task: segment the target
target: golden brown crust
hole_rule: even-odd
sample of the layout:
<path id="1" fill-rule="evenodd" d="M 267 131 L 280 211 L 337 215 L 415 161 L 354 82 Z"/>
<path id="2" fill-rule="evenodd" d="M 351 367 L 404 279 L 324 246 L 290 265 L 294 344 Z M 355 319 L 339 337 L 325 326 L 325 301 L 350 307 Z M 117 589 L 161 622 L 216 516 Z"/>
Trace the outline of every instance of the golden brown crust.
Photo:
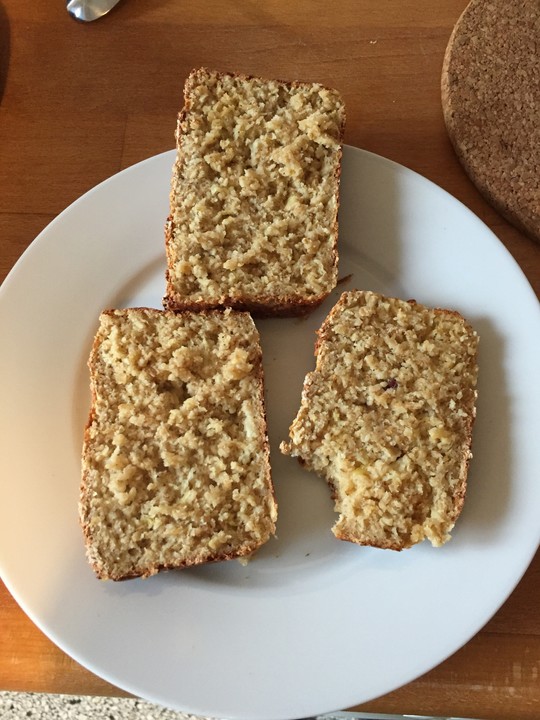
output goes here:
<path id="1" fill-rule="evenodd" d="M 399 551 L 427 537 L 437 546 L 445 542 L 463 507 L 466 492 L 475 410 L 474 406 L 476 375 L 476 335 L 457 311 L 440 308 L 428 309 L 411 300 L 407 302 L 355 291 L 344 293 L 328 315 L 318 332 L 315 347 L 316 369 L 305 377 L 300 410 L 290 429 L 290 441 L 281 444 L 281 452 L 298 457 L 302 465 L 326 479 L 340 517 L 332 531 L 338 539 L 374 547 Z M 446 341 L 446 332 L 452 332 L 445 363 L 453 356 L 460 371 L 452 372 L 452 393 L 437 391 L 429 400 L 429 413 L 409 420 L 422 423 L 433 413 L 434 422 L 424 426 L 416 448 L 409 429 L 400 426 L 420 397 L 416 382 L 404 389 L 412 376 L 408 373 L 400 376 L 400 366 L 408 363 L 408 353 L 391 359 L 392 348 L 399 352 L 393 334 L 389 345 L 366 339 L 368 351 L 359 348 L 379 307 L 390 313 L 388 331 L 396 331 L 401 343 L 411 343 L 418 333 L 433 347 L 420 351 L 438 354 Z M 420 492 L 418 469 L 423 465 L 416 455 L 415 466 L 401 466 L 398 460 L 412 452 L 433 452 L 419 449 L 432 432 L 452 449 L 452 459 L 446 464 L 446 449 L 440 455 L 440 446 L 434 446 L 437 460 L 422 483 L 426 483 Z M 370 519 L 380 514 L 385 526 L 391 519 L 387 506 L 411 515 L 399 532 L 379 532 Z M 441 484 L 433 514 L 425 504 L 436 476 Z M 357 369 L 350 378 L 338 363 L 345 354 L 350 366 L 374 368 L 363 374 Z M 418 308 L 418 320 L 407 338 L 408 316 L 407 305 Z M 380 378 L 394 378 L 391 400 L 376 387 L 387 383 Z M 358 519 L 351 511 L 368 502 L 369 514 Z M 416 487 L 408 501 L 399 499 L 409 481 Z M 362 313 L 363 320 L 356 327 L 351 324 L 351 311 Z M 399 331 L 393 328 L 392 313 L 403 314 Z M 383 357 L 389 365 L 382 370 L 375 357 Z M 429 373 L 448 372 L 429 363 Z M 353 433 L 357 446 L 342 439 Z M 387 458 L 376 470 L 380 453 L 385 453 Z M 370 442 L 369 461 L 365 459 L 365 442 Z M 358 395 L 350 390 L 356 383 L 363 388 Z M 414 502 L 415 511 L 407 510 L 407 502 Z M 432 332 L 440 326 L 436 340 Z M 447 425 L 446 415 L 454 417 Z M 349 335 L 356 340 L 341 340 Z M 391 491 L 395 499 L 387 499 Z M 343 399 L 346 392 L 351 400 Z"/>
<path id="2" fill-rule="evenodd" d="M 148 577 L 163 570 L 186 568 L 201 563 L 210 563 L 246 557 L 254 553 L 262 543 L 253 542 L 249 544 L 244 543 L 233 551 L 227 552 L 220 552 L 210 555 L 206 552 L 201 555 L 196 553 L 178 562 L 170 563 L 149 563 L 144 567 L 132 571 L 119 573 L 101 555 L 92 529 L 91 518 L 92 512 L 90 500 L 92 489 L 89 482 L 90 468 L 92 464 L 90 431 L 96 418 L 96 394 L 95 383 L 91 381 L 91 405 L 88 419 L 84 432 L 82 463 L 82 473 L 79 503 L 79 518 L 85 543 L 88 562 L 99 579 L 109 579 L 117 581 L 140 577 Z M 258 408 L 257 427 L 260 451 L 264 468 L 264 481 L 269 495 L 268 500 L 271 511 L 271 533 L 275 533 L 275 521 L 277 514 L 277 504 L 271 474 L 264 395 L 264 374 L 262 362 L 262 354 L 259 347 L 257 364 L 255 370 L 256 395 Z M 88 362 L 91 378 L 98 372 L 99 360 L 98 355 L 100 346 L 103 339 L 98 332 L 94 339 Z M 135 312 L 149 317 L 170 315 L 177 318 L 179 314 L 148 308 L 130 308 L 128 312 Z M 201 310 L 200 315 L 210 317 L 220 315 L 221 310 Z M 111 309 L 103 311 L 102 316 L 112 316 L 121 311 Z M 183 311 L 180 315 L 190 316 L 191 312 Z"/>
<path id="3" fill-rule="evenodd" d="M 255 299 L 245 297 L 241 298 L 224 296 L 211 302 L 202 300 L 197 302 L 183 297 L 174 291 L 173 286 L 169 279 L 169 269 L 166 273 L 166 280 L 168 291 L 163 298 L 163 309 L 176 313 L 190 311 L 200 312 L 204 311 L 232 309 L 241 312 L 248 312 L 255 318 L 282 317 L 297 317 L 308 314 L 318 307 L 326 298 L 327 294 L 315 298 L 295 297 L 288 297 L 278 298 L 274 296 L 260 296 Z M 172 241 L 173 223 L 170 217 L 166 225 L 165 235 L 166 239 L 166 248 Z M 337 267 L 337 249 L 335 255 L 335 262 Z"/>
<path id="4" fill-rule="evenodd" d="M 173 564 L 149 564 L 144 571 L 120 574 L 108 573 L 102 566 L 99 561 L 95 560 L 93 555 L 87 551 L 87 559 L 97 578 L 101 580 L 110 580 L 119 582 L 139 578 L 145 579 L 161 572 L 172 570 L 179 570 L 195 566 L 201 564 L 210 564 L 223 561 L 236 560 L 244 557 L 248 557 L 259 548 L 254 546 L 253 548 L 247 548 L 241 552 L 217 554 L 211 557 L 206 557 L 202 560 L 194 557 L 189 561 Z M 91 542 L 90 536 L 87 542 Z"/>
<path id="5" fill-rule="evenodd" d="M 336 280 L 322 292 L 314 295 L 302 293 L 266 294 L 259 293 L 255 295 L 240 291 L 233 296 L 225 293 L 220 296 L 212 296 L 196 298 L 186 296 L 177 290 L 171 270 L 176 261 L 175 235 L 177 227 L 171 214 L 165 225 L 165 243 L 167 259 L 166 290 L 162 306 L 171 311 L 192 310 L 230 307 L 240 311 L 248 311 L 256 317 L 289 317 L 306 315 L 320 305 L 328 296 L 335 285 L 337 280 L 338 250 L 337 246 L 338 234 L 339 189 L 342 153 L 341 146 L 336 154 L 337 162 L 334 173 L 335 193 L 335 212 L 330 231 L 332 242 L 330 252 L 332 260 L 330 273 Z M 173 183 L 170 200 L 172 210 L 175 202 L 175 179 L 182 161 L 182 138 L 192 105 L 192 98 L 190 92 L 190 84 L 197 75 L 212 72 L 204 68 L 192 71 L 184 89 L 184 106 L 178 115 L 176 132 L 177 156 L 173 172 Z M 218 72 L 211 74 L 220 79 L 233 78 L 245 81 L 262 79 L 255 76 L 235 73 Z M 274 81 L 290 88 L 310 87 L 310 83 L 295 81 L 287 82 L 280 80 Z M 339 143 L 343 141 L 346 112 L 342 111 L 339 135 Z M 321 89 L 332 90 L 320 84 Z"/>

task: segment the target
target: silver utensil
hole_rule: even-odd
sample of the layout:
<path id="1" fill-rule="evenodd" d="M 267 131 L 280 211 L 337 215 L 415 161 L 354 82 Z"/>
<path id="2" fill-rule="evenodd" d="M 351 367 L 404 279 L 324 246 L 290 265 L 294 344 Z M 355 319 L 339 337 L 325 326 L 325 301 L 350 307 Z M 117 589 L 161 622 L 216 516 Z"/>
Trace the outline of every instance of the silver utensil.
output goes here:
<path id="1" fill-rule="evenodd" d="M 89 22 L 98 19 L 108 13 L 121 0 L 68 0 L 66 6 L 68 13 L 77 20 L 85 22 Z"/>

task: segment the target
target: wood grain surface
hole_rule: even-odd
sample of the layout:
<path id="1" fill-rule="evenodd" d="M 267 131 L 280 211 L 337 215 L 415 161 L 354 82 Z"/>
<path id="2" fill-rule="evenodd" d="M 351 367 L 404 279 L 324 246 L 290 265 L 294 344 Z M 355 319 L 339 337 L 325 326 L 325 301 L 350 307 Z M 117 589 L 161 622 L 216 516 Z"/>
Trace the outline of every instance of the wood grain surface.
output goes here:
<path id="1" fill-rule="evenodd" d="M 190 69 L 200 65 L 288 79 L 316 80 L 340 89 L 347 105 L 346 143 L 368 149 L 412 168 L 452 193 L 492 228 L 519 264 L 536 292 L 540 294 L 540 247 L 503 220 L 480 196 L 460 167 L 446 135 L 441 109 L 440 77 L 443 54 L 453 26 L 466 4 L 464 0 L 324 0 L 123 0 L 109 16 L 87 26 L 68 17 L 63 0 L 0 0 L 0 279 L 4 278 L 23 251 L 53 218 L 88 189 L 123 168 L 174 146 L 175 117 L 181 103 L 183 81 Z M 538 720 L 540 716 L 540 557 L 538 553 L 516 590 L 486 627 L 456 654 L 422 678 L 361 708 L 372 711 L 466 716 L 486 720 Z M 33 625 L 0 582 L 0 689 L 89 694 L 123 694 L 70 660 Z"/>

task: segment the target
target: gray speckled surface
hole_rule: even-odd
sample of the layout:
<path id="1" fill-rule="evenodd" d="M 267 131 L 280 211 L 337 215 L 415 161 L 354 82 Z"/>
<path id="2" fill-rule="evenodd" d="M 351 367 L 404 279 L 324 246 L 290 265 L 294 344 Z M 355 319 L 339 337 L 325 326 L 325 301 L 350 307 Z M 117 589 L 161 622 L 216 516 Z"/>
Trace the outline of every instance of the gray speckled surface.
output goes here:
<path id="1" fill-rule="evenodd" d="M 210 720 L 210 719 L 171 710 L 139 699 L 34 693 L 22 692 L 0 691 L 0 720 L 74 720 Z M 340 712 L 335 714 L 320 715 L 306 720 L 414 720 L 473 720 L 468 718 L 430 717 L 414 715 L 394 715 L 371 713 Z"/>
<path id="2" fill-rule="evenodd" d="M 0 691 L 0 720 L 59 720 L 202 720 L 198 717 L 170 710 L 139 699 L 47 694 L 22 692 Z"/>

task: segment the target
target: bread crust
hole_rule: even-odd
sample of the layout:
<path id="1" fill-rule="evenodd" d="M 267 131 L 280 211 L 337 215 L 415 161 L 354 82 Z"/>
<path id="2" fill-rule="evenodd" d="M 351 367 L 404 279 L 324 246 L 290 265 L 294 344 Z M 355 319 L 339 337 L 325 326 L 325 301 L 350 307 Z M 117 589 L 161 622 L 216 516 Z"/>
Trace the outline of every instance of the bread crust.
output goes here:
<path id="1" fill-rule="evenodd" d="M 452 528 L 460 515 L 464 504 L 467 487 L 467 479 L 469 466 L 472 455 L 472 433 L 477 409 L 473 407 L 471 413 L 467 417 L 459 465 L 458 479 L 452 495 L 453 506 L 449 521 L 448 533 Z M 315 371 L 307 374 L 304 381 L 302 393 L 302 407 L 307 403 L 312 394 L 311 389 L 316 377 L 316 373 L 321 370 L 322 349 L 329 340 L 336 317 L 341 311 L 345 298 L 351 291 L 343 293 L 340 299 L 328 314 L 317 333 L 314 351 L 316 362 Z M 346 527 L 338 527 L 336 522 L 333 532 L 337 539 L 354 543 L 359 545 L 400 551 L 411 546 L 414 543 L 366 540 L 356 535 Z M 296 456 L 299 462 L 309 470 L 314 470 L 322 476 L 330 488 L 332 498 L 335 502 L 338 498 L 338 494 L 336 484 L 330 470 L 323 472 L 319 472 L 312 467 L 309 456 L 300 456 L 292 443 L 284 442 L 281 446 L 282 452 Z M 431 308 L 432 312 L 438 315 L 456 318 L 466 326 L 468 326 L 462 315 L 458 311 L 441 308 Z M 408 300 L 408 304 L 412 306 L 418 305 L 415 300 Z"/>
<path id="2" fill-rule="evenodd" d="M 164 309 L 176 313 L 188 311 L 199 311 L 222 310 L 230 308 L 240 312 L 249 312 L 254 318 L 287 317 L 298 317 L 307 315 L 314 310 L 325 300 L 329 292 L 312 298 L 287 296 L 279 297 L 271 295 L 252 298 L 246 296 L 234 297 L 224 295 L 212 301 L 208 300 L 194 301 L 175 292 L 170 277 L 169 268 L 166 273 L 167 291 L 162 300 Z M 169 216 L 165 227 L 166 249 L 173 243 L 174 223 Z M 334 266 L 337 272 L 337 236 L 334 245 Z M 336 224 L 336 237 L 337 235 L 337 222 Z"/>
<path id="3" fill-rule="evenodd" d="M 337 284 L 338 260 L 338 214 L 339 210 L 342 150 L 346 118 L 343 108 L 339 137 L 340 146 L 337 156 L 336 168 L 334 172 L 335 192 L 335 213 L 331 228 L 332 242 L 331 250 L 333 283 L 325 292 L 315 296 L 297 295 L 269 295 L 253 297 L 243 294 L 233 297 L 227 295 L 195 301 L 191 298 L 187 298 L 176 292 L 169 269 L 174 262 L 174 239 L 176 227 L 171 213 L 167 219 L 165 226 L 165 246 L 167 259 L 166 290 L 163 300 L 164 308 L 173 312 L 185 310 L 221 309 L 227 307 L 240 311 L 248 311 L 256 318 L 275 317 L 294 317 L 308 314 L 318 307 L 328 296 Z M 175 135 L 177 147 L 177 157 L 173 170 L 173 182 L 170 195 L 171 209 L 174 204 L 174 179 L 182 161 L 181 142 L 184 124 L 192 107 L 192 100 L 186 84 L 184 91 L 184 105 L 178 115 Z M 254 75 L 228 72 L 218 72 L 214 74 L 218 79 L 235 78 L 244 81 L 263 79 Z M 290 88 L 310 87 L 310 83 L 298 81 L 284 81 L 278 79 L 274 81 Z M 208 68 L 203 67 L 190 72 L 189 79 L 198 73 L 209 73 Z M 320 84 L 321 89 L 332 89 Z"/>
<path id="4" fill-rule="evenodd" d="M 150 563 L 139 571 L 118 574 L 108 571 L 95 542 L 90 521 L 90 500 L 89 469 L 91 462 L 91 447 L 90 430 L 95 420 L 97 396 L 93 376 L 96 370 L 97 355 L 102 339 L 97 332 L 93 342 L 87 365 L 90 371 L 91 381 L 91 402 L 88 419 L 84 429 L 82 461 L 82 473 L 78 509 L 79 521 L 83 534 L 88 562 L 99 579 L 121 581 L 139 577 L 146 578 L 161 571 L 185 568 L 203 563 L 211 563 L 251 556 L 261 544 L 244 545 L 236 552 L 218 552 L 213 555 L 194 555 L 184 561 L 170 564 L 160 564 Z M 261 351 L 259 352 L 255 378 L 257 389 L 258 418 L 259 422 L 257 427 L 264 467 L 264 481 L 269 494 L 271 518 L 271 534 L 275 534 L 275 522 L 277 518 L 277 502 L 271 475 L 270 456 L 264 393 L 264 374 Z M 138 307 L 128 309 L 148 316 L 169 314 L 175 318 L 178 314 L 151 308 Z M 222 310 L 200 310 L 201 315 L 209 316 L 219 314 Z M 102 315 L 113 315 L 119 311 L 113 309 L 103 310 Z M 183 311 L 179 314 L 190 315 L 190 311 Z"/>
<path id="5" fill-rule="evenodd" d="M 467 435 L 461 458 L 461 469 L 459 475 L 459 484 L 454 493 L 453 499 L 452 528 L 461 512 L 464 504 L 467 486 L 467 480 L 469 464 L 472 457 L 472 430 L 476 414 L 475 410 L 468 419 Z M 394 543 L 381 543 L 365 542 L 349 533 L 336 531 L 334 533 L 337 539 L 354 543 L 359 545 L 399 551 L 406 549 L 410 545 Z M 315 355 L 318 362 L 322 345 L 327 339 L 335 315 L 339 310 L 337 303 L 332 309 L 318 332 L 315 348 Z M 464 322 L 463 316 L 456 311 L 442 308 L 433 308 L 433 313 L 452 316 Z M 331 490 L 333 499 L 337 497 L 336 489 L 331 479 L 325 478 Z M 415 299 L 406 301 L 412 306 L 417 305 Z"/>

